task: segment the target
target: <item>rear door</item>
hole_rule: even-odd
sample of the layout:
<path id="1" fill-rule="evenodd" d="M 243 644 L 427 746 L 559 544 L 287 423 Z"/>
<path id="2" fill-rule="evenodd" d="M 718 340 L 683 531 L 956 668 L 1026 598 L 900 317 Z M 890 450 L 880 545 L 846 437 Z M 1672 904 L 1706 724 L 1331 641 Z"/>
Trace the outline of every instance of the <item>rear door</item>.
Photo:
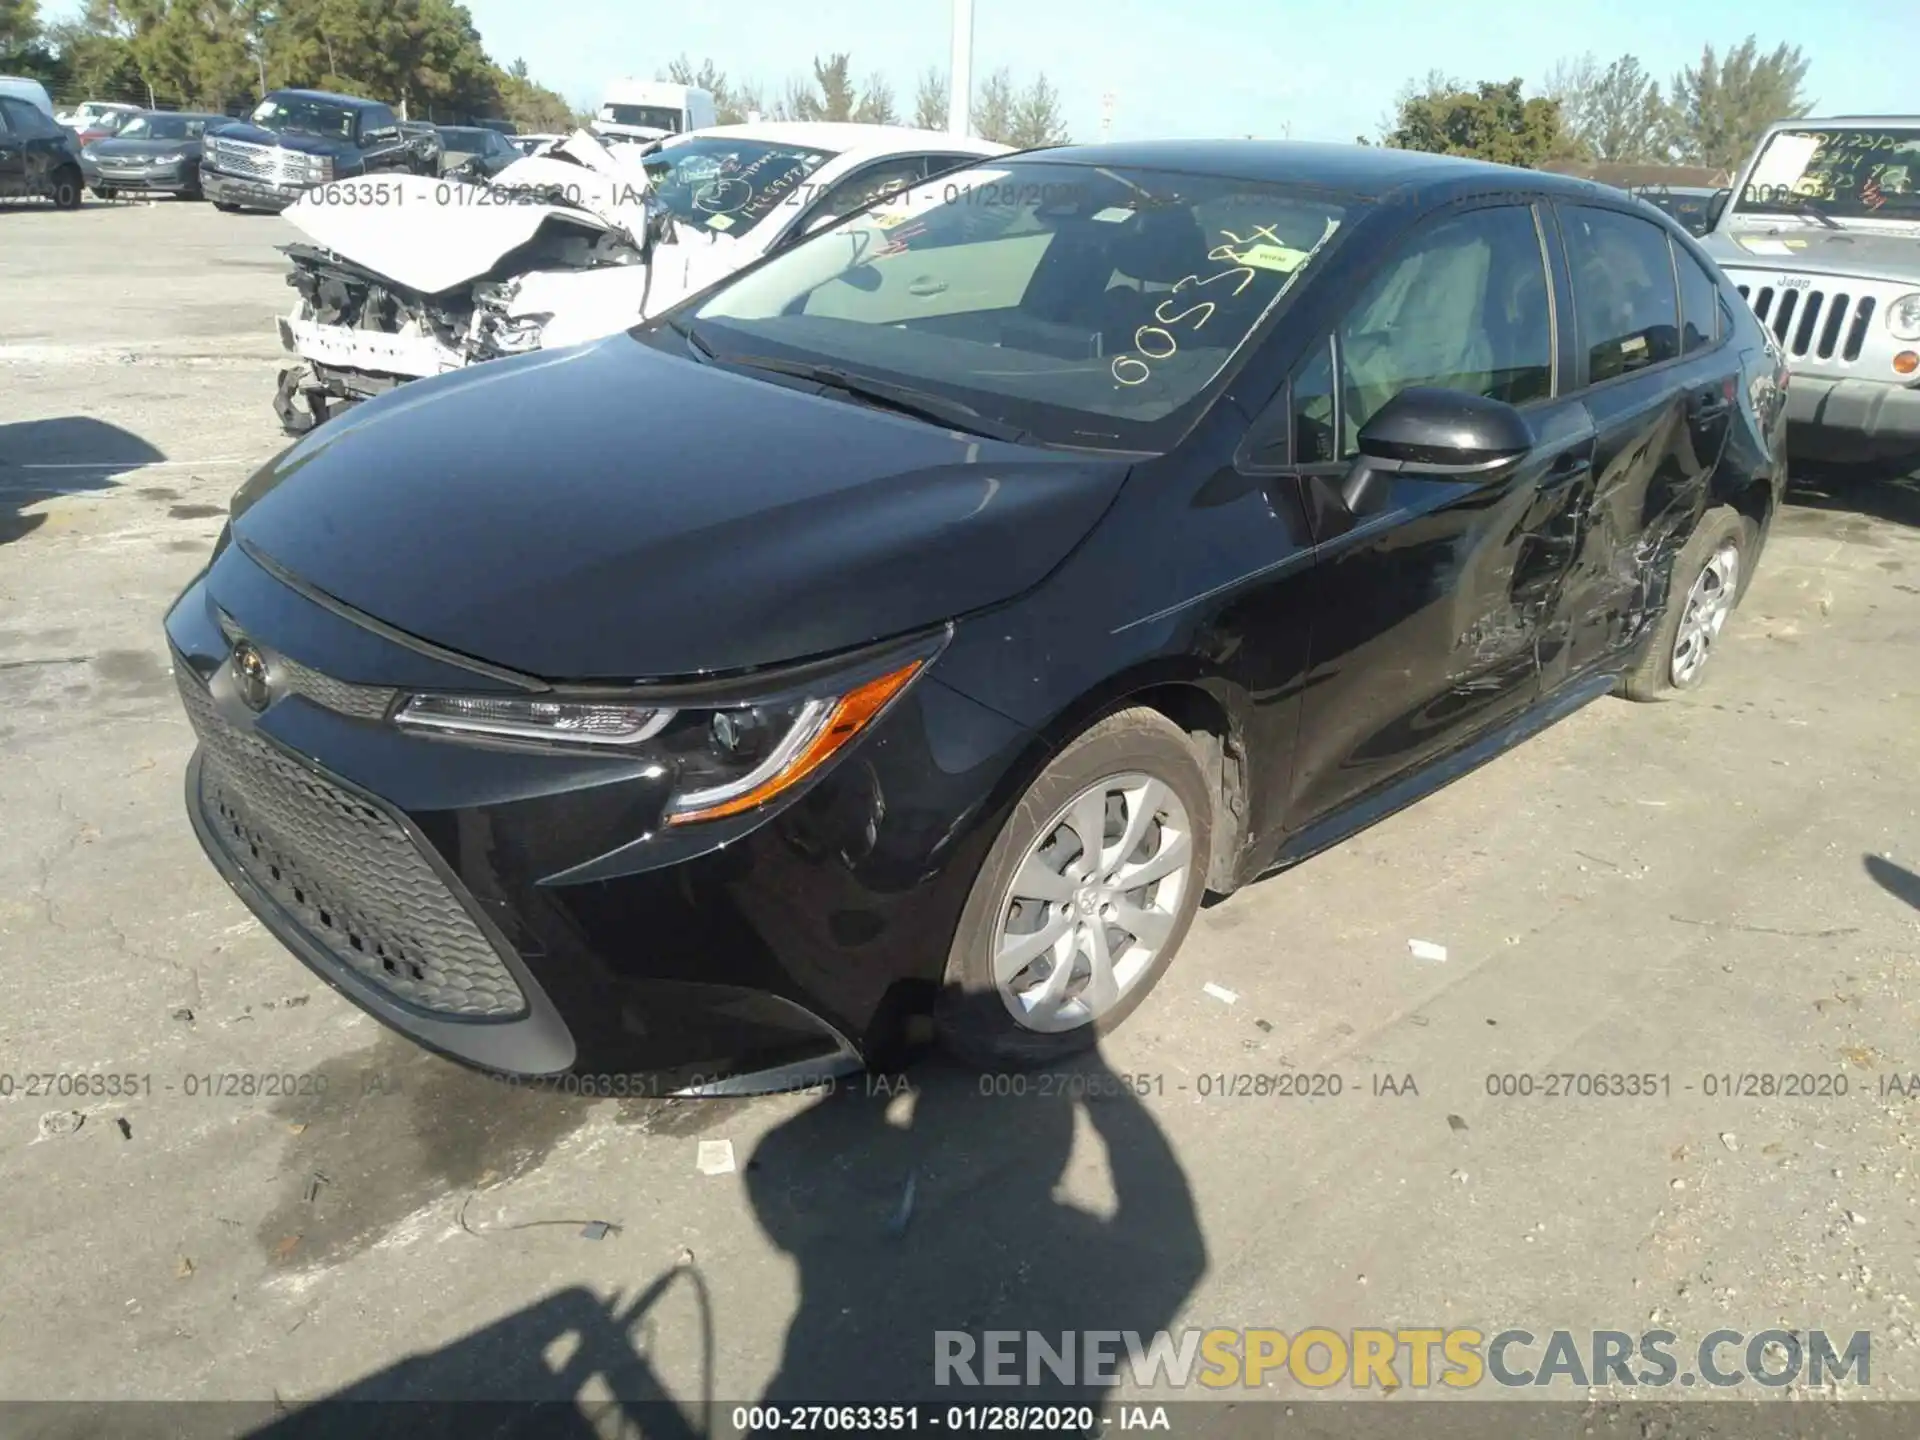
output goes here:
<path id="1" fill-rule="evenodd" d="M 15 132 L 10 117 L 8 100 L 0 99 L 0 196 L 18 196 L 25 193 L 26 183 L 25 153 L 26 139 Z"/>
<path id="2" fill-rule="evenodd" d="M 1598 206 L 1557 204 L 1573 312 L 1574 372 L 1596 433 L 1593 467 L 1568 482 L 1568 514 L 1574 522 L 1566 569 L 1556 590 L 1542 680 L 1549 690 L 1589 670 L 1618 665 L 1661 612 L 1667 570 L 1700 513 L 1725 440 L 1739 376 L 1738 355 L 1721 328 L 1718 286 L 1685 246 L 1675 245 L 1665 227 L 1649 219 Z"/>
<path id="3" fill-rule="evenodd" d="M 1537 643 L 1565 558 L 1561 490 L 1592 462 L 1592 426 L 1581 403 L 1563 395 L 1542 209 L 1524 201 L 1460 207 L 1426 221 L 1358 290 L 1324 351 L 1316 351 L 1293 377 L 1294 451 L 1310 514 L 1319 517 L 1316 613 L 1288 826 L 1294 829 L 1524 710 L 1538 694 Z M 1534 452 L 1496 478 L 1470 480 L 1406 472 L 1394 476 L 1385 507 L 1353 525 L 1336 498 L 1366 422 L 1400 390 L 1419 384 L 1505 400 L 1526 414 L 1538 440 Z"/>

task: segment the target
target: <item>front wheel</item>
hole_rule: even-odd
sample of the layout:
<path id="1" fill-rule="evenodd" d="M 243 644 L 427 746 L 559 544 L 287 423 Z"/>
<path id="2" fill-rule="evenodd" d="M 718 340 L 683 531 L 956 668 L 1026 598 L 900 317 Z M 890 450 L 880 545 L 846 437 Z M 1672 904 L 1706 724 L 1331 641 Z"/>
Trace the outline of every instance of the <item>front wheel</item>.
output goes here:
<path id="1" fill-rule="evenodd" d="M 1089 1047 L 1131 1015 L 1164 973 L 1187 933 L 1204 890 L 1211 846 L 1211 793 L 1187 735 L 1158 711 L 1136 707 L 1109 715 L 1076 738 L 1048 763 L 1011 812 L 974 881 L 950 950 L 947 980 L 933 1017 L 942 1042 L 958 1058 L 985 1069 L 1050 1064 Z"/>
<path id="2" fill-rule="evenodd" d="M 1752 522 L 1728 506 L 1707 512 L 1674 563 L 1669 604 L 1638 666 L 1623 680 L 1623 694 L 1636 701 L 1658 701 L 1702 685 L 1723 628 L 1742 595 L 1757 536 Z"/>

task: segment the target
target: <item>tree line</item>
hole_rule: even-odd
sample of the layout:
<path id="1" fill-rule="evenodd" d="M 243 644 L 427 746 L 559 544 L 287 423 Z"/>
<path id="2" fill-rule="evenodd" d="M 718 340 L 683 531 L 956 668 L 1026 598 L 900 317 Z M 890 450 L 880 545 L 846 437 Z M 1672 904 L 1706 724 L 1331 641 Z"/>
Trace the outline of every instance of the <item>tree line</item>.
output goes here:
<path id="1" fill-rule="evenodd" d="M 232 112 L 272 88 L 319 88 L 386 101 L 410 118 L 452 120 L 500 116 L 531 130 L 568 129 L 575 119 L 563 96 L 532 81 L 523 62 L 502 66 L 489 57 L 467 8 L 453 0 L 87 0 L 78 17 L 49 24 L 41 19 L 37 0 L 0 0 L 0 72 L 38 77 L 56 94 Z"/>
<path id="2" fill-rule="evenodd" d="M 912 126 L 933 130 L 946 130 L 950 93 L 947 75 L 941 67 L 930 67 L 918 77 L 910 110 L 897 99 L 894 87 L 884 74 L 874 71 L 856 82 L 849 53 L 836 52 L 814 58 L 809 76 L 789 80 L 777 92 L 757 82 L 732 79 L 709 58 L 695 66 L 683 55 L 659 72 L 658 78 L 705 89 L 714 95 L 719 123 L 739 123 L 754 114 L 769 120 L 834 121 Z M 970 129 L 981 138 L 1018 147 L 1064 144 L 1069 140 L 1060 93 L 1043 71 L 1021 86 L 1007 66 L 989 72 L 974 92 Z"/>
<path id="3" fill-rule="evenodd" d="M 1681 68 L 1664 87 L 1633 54 L 1626 54 L 1603 64 L 1591 53 L 1558 62 L 1536 94 L 1527 95 L 1523 80 L 1467 83 L 1438 71 L 1403 88 L 1377 138 L 1356 137 L 1359 143 L 1453 154 L 1532 168 L 1554 161 L 1689 165 L 1736 171 L 1772 121 L 1808 114 L 1815 102 L 1802 89 L 1810 63 L 1799 47 L 1782 44 L 1763 54 L 1751 36 L 1722 55 L 1706 44 L 1698 64 Z"/>

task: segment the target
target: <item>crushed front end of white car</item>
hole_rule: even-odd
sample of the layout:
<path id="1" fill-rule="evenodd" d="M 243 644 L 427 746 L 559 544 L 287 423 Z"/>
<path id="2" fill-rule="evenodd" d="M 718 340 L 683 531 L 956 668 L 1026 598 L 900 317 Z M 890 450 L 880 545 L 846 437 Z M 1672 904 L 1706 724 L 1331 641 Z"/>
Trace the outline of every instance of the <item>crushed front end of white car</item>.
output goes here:
<path id="1" fill-rule="evenodd" d="M 648 203 L 646 172 L 582 131 L 548 153 L 508 165 L 490 182 L 398 176 L 315 187 L 283 213 L 311 242 L 281 247 L 294 267 L 287 278 L 299 297 L 279 323 L 280 343 L 296 360 L 280 373 L 274 408 L 289 433 L 303 433 L 343 409 L 409 381 L 504 356 L 599 338 L 629 327 L 731 267 L 706 252 L 727 246 L 725 237 L 686 232 Z M 662 243 L 679 249 L 673 266 L 654 263 Z"/>

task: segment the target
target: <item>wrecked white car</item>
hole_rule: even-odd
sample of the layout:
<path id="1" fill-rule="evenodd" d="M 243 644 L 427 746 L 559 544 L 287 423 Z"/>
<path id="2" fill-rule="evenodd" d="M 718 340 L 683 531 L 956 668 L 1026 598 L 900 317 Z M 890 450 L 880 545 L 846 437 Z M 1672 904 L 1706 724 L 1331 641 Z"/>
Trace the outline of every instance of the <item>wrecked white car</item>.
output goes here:
<path id="1" fill-rule="evenodd" d="M 926 131 L 852 124 L 774 123 L 722 127 L 669 138 L 654 145 L 610 148 L 583 130 L 547 152 L 510 164 L 489 181 L 403 176 L 316 186 L 283 213 L 309 242 L 282 247 L 294 266 L 287 279 L 299 298 L 278 324 L 282 345 L 295 359 L 281 373 L 274 407 L 289 433 L 303 433 L 344 408 L 411 380 L 499 357 L 595 339 L 628 328 L 811 231 L 901 189 L 1008 150 L 1003 146 Z"/>

